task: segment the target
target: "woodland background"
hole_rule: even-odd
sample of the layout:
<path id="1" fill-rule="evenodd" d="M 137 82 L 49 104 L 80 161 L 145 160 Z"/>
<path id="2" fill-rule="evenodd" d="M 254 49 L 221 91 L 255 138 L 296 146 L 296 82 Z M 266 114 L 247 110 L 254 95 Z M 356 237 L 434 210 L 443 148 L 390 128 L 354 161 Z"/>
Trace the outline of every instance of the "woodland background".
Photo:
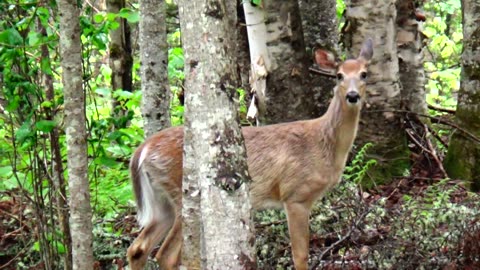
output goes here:
<path id="1" fill-rule="evenodd" d="M 250 91 L 250 58 L 246 22 L 241 1 L 236 12 L 238 39 L 237 46 L 238 66 L 241 82 L 237 91 L 241 125 L 266 124 L 318 117 L 326 110 L 335 79 L 312 66 L 315 47 L 329 48 L 343 59 L 358 52 L 358 45 L 367 36 L 374 40 L 375 52 L 370 79 L 369 100 L 362 113 L 361 130 L 345 172 L 344 181 L 313 209 L 310 220 L 311 236 L 310 264 L 327 269 L 480 269 L 480 208 L 478 192 L 480 188 L 480 145 L 479 28 L 480 4 L 472 0 L 381 1 L 372 6 L 371 1 L 289 1 L 251 1 L 266 14 L 265 27 L 282 29 L 269 35 L 268 49 L 273 63 L 266 79 L 267 91 L 266 98 Z M 128 162 L 134 150 L 150 134 L 165 127 L 181 125 L 184 121 L 185 64 L 179 23 L 181 19 L 175 1 L 80 1 L 79 34 L 81 46 L 78 70 L 83 91 L 76 93 L 84 97 L 88 179 L 91 197 L 94 269 L 122 269 L 126 266 L 125 251 L 138 233 L 133 196 L 128 173 Z M 77 17 L 60 18 L 62 1 L 5 0 L 0 3 L 0 177 L 0 269 L 71 269 L 71 240 L 69 234 L 69 200 L 73 189 L 66 187 L 73 177 L 67 173 L 67 115 L 65 75 L 60 60 L 61 27 Z M 259 269 L 291 269 L 292 265 L 285 214 L 281 211 L 268 210 L 255 213 L 257 263 Z M 253 96 L 257 99 L 257 120 L 247 119 L 247 111 Z M 140 68 L 146 61 L 156 61 L 158 70 Z"/>

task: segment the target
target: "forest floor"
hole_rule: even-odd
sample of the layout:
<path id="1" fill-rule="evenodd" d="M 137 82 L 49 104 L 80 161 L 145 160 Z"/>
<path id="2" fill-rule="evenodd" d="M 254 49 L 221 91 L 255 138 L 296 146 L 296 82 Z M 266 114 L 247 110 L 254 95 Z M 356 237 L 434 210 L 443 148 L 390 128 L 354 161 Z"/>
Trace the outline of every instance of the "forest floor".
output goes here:
<path id="1" fill-rule="evenodd" d="M 437 156 L 428 143 L 420 139 L 426 136 L 419 136 L 409 144 L 412 151 L 410 176 L 394 178 L 387 184 L 364 190 L 356 182 L 344 181 L 313 207 L 310 222 L 310 264 L 312 269 L 480 269 L 480 194 L 468 192 L 460 180 L 446 179 L 441 164 L 441 157 Z M 46 269 L 39 252 L 36 218 L 32 213 L 33 204 L 18 189 L 1 192 L 0 198 L 8 198 L 0 201 L 0 269 Z M 110 220 L 99 218 L 94 221 L 94 237 L 95 269 L 124 269 L 126 249 L 138 234 L 133 208 L 129 208 Z M 283 211 L 268 210 L 255 213 L 258 269 L 293 269 L 286 220 Z M 149 269 L 156 269 L 153 260 Z"/>
<path id="2" fill-rule="evenodd" d="M 310 254 L 312 269 L 415 269 L 422 267 L 429 269 L 480 269 L 480 216 L 467 217 L 452 221 L 429 220 L 425 215 L 432 215 L 430 219 L 441 219 L 441 210 L 436 213 L 413 213 L 416 207 L 405 209 L 404 205 L 409 197 L 413 201 L 431 201 L 432 186 L 439 180 L 433 180 L 423 176 L 412 176 L 396 179 L 387 185 L 379 186 L 374 190 L 352 192 L 349 199 L 336 200 L 331 198 L 335 194 L 325 199 L 312 211 L 311 226 Z M 18 196 L 12 196 L 12 200 L 0 201 L 0 269 L 44 269 L 37 250 L 26 244 L 37 236 L 28 209 L 28 204 L 17 201 Z M 285 216 L 279 211 L 258 212 L 256 220 L 257 245 L 259 265 L 259 269 L 292 269 L 292 263 Z M 122 269 L 125 264 L 125 250 L 138 233 L 133 213 L 126 213 L 111 221 L 99 221 L 113 223 L 113 234 L 96 234 L 96 269 Z M 474 201 L 457 180 L 442 181 L 440 192 L 450 191 L 447 200 L 453 204 L 470 208 L 478 208 L 478 199 Z M 326 203 L 333 213 L 324 213 L 325 207 Z M 421 218 L 425 224 L 416 224 Z M 416 175 L 424 175 L 424 171 L 419 171 Z M 411 233 L 401 234 L 409 229 Z"/>

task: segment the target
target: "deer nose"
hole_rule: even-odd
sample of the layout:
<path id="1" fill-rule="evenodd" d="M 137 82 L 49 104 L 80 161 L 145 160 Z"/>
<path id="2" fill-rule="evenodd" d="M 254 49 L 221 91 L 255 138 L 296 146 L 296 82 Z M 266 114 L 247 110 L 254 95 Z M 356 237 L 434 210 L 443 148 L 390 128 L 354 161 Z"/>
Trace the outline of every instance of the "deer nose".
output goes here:
<path id="1" fill-rule="evenodd" d="M 346 98 L 348 102 L 353 104 L 357 103 L 360 99 L 360 96 L 358 92 L 354 91 L 349 91 L 348 93 L 347 91 Z"/>

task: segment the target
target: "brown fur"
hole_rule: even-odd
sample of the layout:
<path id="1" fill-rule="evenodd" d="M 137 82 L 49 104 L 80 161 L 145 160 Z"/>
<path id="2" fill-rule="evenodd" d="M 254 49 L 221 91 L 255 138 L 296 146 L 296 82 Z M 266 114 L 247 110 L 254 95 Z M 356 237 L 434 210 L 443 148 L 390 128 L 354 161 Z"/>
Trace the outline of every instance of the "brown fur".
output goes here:
<path id="1" fill-rule="evenodd" d="M 338 183 L 344 168 L 347 156 L 356 135 L 361 104 L 348 104 L 345 97 L 348 91 L 357 90 L 362 100 L 365 98 L 365 83 L 360 74 L 366 71 L 366 65 L 371 56 L 371 43 L 367 42 L 357 60 L 348 60 L 339 66 L 338 72 L 343 74 L 344 78 L 337 85 L 333 99 L 325 115 L 317 119 L 257 127 L 246 127 L 242 129 L 246 146 L 249 171 L 253 181 L 250 186 L 250 193 L 253 207 L 257 209 L 274 206 L 283 206 L 287 213 L 294 263 L 297 270 L 307 270 L 309 236 L 308 219 L 311 205 L 329 189 Z M 162 131 L 154 135 L 138 148 L 131 161 L 132 179 L 138 206 L 141 211 L 145 200 L 156 205 L 148 205 L 155 208 L 153 215 L 145 221 L 144 230 L 127 251 L 131 269 L 136 270 L 144 267 L 147 257 L 157 242 L 165 239 L 156 257 L 162 269 L 176 269 L 179 263 L 182 242 L 181 229 L 181 200 L 183 145 L 183 127 L 174 127 Z M 143 193 L 142 185 L 150 185 L 154 195 L 154 201 L 148 201 Z M 337 66 L 334 62 L 328 66 Z"/>

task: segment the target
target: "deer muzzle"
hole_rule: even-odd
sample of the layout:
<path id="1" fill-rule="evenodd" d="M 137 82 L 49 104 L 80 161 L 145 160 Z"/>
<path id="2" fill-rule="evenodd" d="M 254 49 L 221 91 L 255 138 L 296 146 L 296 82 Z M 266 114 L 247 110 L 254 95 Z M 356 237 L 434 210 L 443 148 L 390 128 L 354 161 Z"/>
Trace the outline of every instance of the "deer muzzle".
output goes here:
<path id="1" fill-rule="evenodd" d="M 356 91 L 349 91 L 348 93 L 347 91 L 346 98 L 347 102 L 351 104 L 355 104 L 360 100 L 360 96 L 358 92 Z"/>

